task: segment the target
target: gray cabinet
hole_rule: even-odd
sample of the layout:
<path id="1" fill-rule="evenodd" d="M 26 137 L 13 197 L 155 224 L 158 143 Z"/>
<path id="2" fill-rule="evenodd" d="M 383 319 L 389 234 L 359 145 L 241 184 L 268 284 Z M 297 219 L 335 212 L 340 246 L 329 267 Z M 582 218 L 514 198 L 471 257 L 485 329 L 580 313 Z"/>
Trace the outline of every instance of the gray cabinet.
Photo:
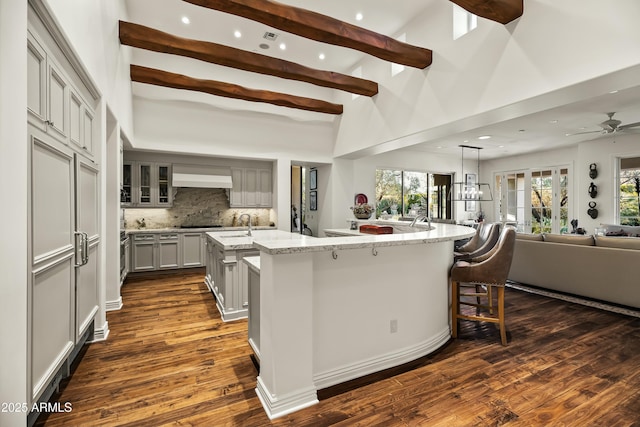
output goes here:
<path id="1" fill-rule="evenodd" d="M 209 248 L 205 246 L 204 232 L 169 232 L 165 233 L 153 232 L 132 232 L 130 236 L 131 246 L 130 271 L 137 272 L 184 268 L 202 267 L 209 259 L 205 254 Z"/>
<path id="2" fill-rule="evenodd" d="M 27 47 L 27 94 L 28 122 L 57 140 L 90 158 L 93 156 L 95 135 L 94 122 L 94 113 L 81 90 L 77 89 L 63 67 L 58 63 L 54 55 L 40 41 L 36 35 L 30 30 L 28 34 Z"/>
<path id="3" fill-rule="evenodd" d="M 230 195 L 230 207 L 263 207 L 265 208 L 272 207 L 272 171 L 268 169 L 248 168 L 232 168 L 231 170 L 233 185 Z"/>
<path id="4" fill-rule="evenodd" d="M 230 321 L 247 317 L 249 301 L 248 278 L 249 273 L 246 264 L 242 261 L 244 257 L 259 255 L 259 250 L 252 249 L 225 250 L 221 246 L 216 245 L 213 239 L 207 236 L 207 255 L 205 280 L 209 288 L 213 293 L 216 299 L 216 305 L 221 314 L 223 321 Z"/>
<path id="5" fill-rule="evenodd" d="M 180 268 L 180 241 L 178 233 L 164 233 L 160 234 L 152 233 L 139 234 L 133 234 L 133 256 L 132 263 L 134 272 L 159 270 Z"/>
<path id="6" fill-rule="evenodd" d="M 183 268 L 196 267 L 200 267 L 204 265 L 205 252 L 204 239 L 204 233 L 182 233 L 181 237 L 182 239 L 182 261 L 181 263 Z"/>
<path id="7" fill-rule="evenodd" d="M 158 262 L 157 269 L 169 269 L 181 267 L 180 260 L 180 241 L 178 233 L 167 233 L 158 235 L 157 244 L 157 250 L 158 254 L 157 259 Z"/>
<path id="8" fill-rule="evenodd" d="M 85 99 L 91 99 L 85 86 L 80 88 L 78 76 L 63 55 L 55 56 L 53 52 L 59 52 L 59 47 L 30 7 L 27 47 L 27 120 L 29 155 L 27 167 L 29 172 L 29 230 L 27 287 L 28 285 L 27 315 L 28 393 L 24 396 L 29 406 L 40 399 L 47 400 L 53 392 L 53 385 L 68 373 L 68 367 L 82 344 L 94 330 L 93 323 L 99 308 L 98 284 L 100 235 L 99 210 L 100 191 L 99 168 L 90 158 L 90 152 L 82 149 L 83 135 L 77 131 L 84 125 L 75 121 L 81 114 L 71 119 L 71 114 L 91 110 Z"/>
<path id="9" fill-rule="evenodd" d="M 162 163 L 130 161 L 123 161 L 121 179 L 121 206 L 126 207 L 146 208 L 167 207 L 172 207 L 172 202 L 171 165 Z"/>
<path id="10" fill-rule="evenodd" d="M 133 234 L 132 251 L 132 271 L 136 272 L 143 271 L 152 271 L 156 269 L 156 261 L 155 246 L 156 238 L 154 234 Z"/>

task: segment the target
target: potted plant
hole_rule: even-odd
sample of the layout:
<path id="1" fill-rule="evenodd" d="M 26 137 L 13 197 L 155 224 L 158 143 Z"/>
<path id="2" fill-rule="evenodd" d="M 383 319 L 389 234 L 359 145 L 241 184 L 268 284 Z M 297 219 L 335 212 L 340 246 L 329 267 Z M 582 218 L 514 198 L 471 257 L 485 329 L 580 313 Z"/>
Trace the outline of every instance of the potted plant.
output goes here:
<path id="1" fill-rule="evenodd" d="M 364 204 L 357 204 L 350 209 L 353 211 L 355 217 L 359 219 L 369 219 L 373 211 L 373 207 L 367 203 L 362 203 Z"/>

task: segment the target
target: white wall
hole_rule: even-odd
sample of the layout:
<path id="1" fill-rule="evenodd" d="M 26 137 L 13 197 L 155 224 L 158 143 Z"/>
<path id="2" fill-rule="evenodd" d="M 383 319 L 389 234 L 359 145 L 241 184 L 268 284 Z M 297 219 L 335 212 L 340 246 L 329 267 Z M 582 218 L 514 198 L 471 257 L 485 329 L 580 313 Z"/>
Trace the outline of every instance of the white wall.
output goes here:
<path id="1" fill-rule="evenodd" d="M 27 252 L 28 232 L 27 212 L 28 200 L 28 172 L 27 115 L 26 46 L 24 42 L 27 37 L 27 3 L 22 1 L 0 1 L 0 82 L 0 180 L 5 184 L 3 207 L 0 211 L 0 222 L 5 225 L 0 247 L 0 256 L 2 268 L 2 277 L 0 285 L 0 378 L 0 403 L 19 402 L 28 402 L 27 379 L 27 286 L 28 256 Z M 18 411 L 12 413 L 0 411 L 0 426 L 23 426 L 26 422 L 26 413 Z"/>
<path id="2" fill-rule="evenodd" d="M 409 68 L 392 78 L 390 74 L 391 64 L 371 58 L 362 62 L 363 77 L 380 82 L 380 93 L 372 98 L 360 97 L 354 100 L 347 94 L 338 93 L 334 102 L 343 102 L 345 110 L 340 125 L 334 155 L 343 156 L 372 149 L 381 152 L 384 143 L 413 135 L 406 144 L 421 142 L 520 115 L 569 103 L 595 95 L 589 89 L 601 94 L 616 87 L 586 87 L 575 91 L 574 84 L 638 65 L 640 58 L 637 42 L 640 38 L 640 27 L 636 24 L 640 11 L 640 3 L 635 0 L 619 0 L 612 3 L 576 0 L 526 0 L 524 16 L 506 26 L 483 19 L 478 19 L 478 28 L 455 41 L 452 40 L 452 6 L 450 2 L 431 0 L 424 14 L 417 16 L 405 29 L 408 43 L 433 49 L 433 65 L 423 70 Z M 637 84 L 637 73 L 635 79 L 616 81 L 616 85 Z M 475 119 L 461 121 L 469 116 Z M 524 105 L 523 100 L 531 101 Z"/>
<path id="3" fill-rule="evenodd" d="M 580 144 L 574 172 L 577 188 L 573 190 L 578 194 L 577 201 L 579 225 L 591 232 L 601 223 L 616 223 L 615 200 L 618 188 L 615 179 L 617 164 L 617 158 L 622 157 L 640 156 L 640 135 L 634 134 L 603 138 Z M 599 212 L 598 218 L 592 219 L 587 213 L 590 201 L 594 201 Z M 587 191 L 592 181 L 598 187 L 598 196 L 592 200 Z M 592 180 L 589 176 L 589 167 L 590 163 L 596 163 L 598 170 L 598 177 Z"/>
<path id="4" fill-rule="evenodd" d="M 333 148 L 333 127 L 331 123 L 320 121 L 305 121 L 295 120 L 273 114 L 259 113 L 242 113 L 220 109 L 204 104 L 157 100 L 153 101 L 148 99 L 136 97 L 134 101 L 135 123 L 135 141 L 132 145 L 137 149 L 155 150 L 187 154 L 194 154 L 274 160 L 283 156 L 290 158 L 301 158 L 307 161 L 325 162 L 330 161 Z"/>

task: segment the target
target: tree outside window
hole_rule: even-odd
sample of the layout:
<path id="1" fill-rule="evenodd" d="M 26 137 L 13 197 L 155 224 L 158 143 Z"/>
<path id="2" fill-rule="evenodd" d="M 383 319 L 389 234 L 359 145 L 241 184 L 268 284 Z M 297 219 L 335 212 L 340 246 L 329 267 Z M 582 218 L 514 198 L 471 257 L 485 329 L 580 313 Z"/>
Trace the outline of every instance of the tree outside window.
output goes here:
<path id="1" fill-rule="evenodd" d="M 640 162 L 640 158 L 633 158 L 629 159 L 621 159 L 619 186 L 619 220 L 621 225 L 629 225 L 636 226 L 640 225 L 640 167 L 634 166 Z"/>

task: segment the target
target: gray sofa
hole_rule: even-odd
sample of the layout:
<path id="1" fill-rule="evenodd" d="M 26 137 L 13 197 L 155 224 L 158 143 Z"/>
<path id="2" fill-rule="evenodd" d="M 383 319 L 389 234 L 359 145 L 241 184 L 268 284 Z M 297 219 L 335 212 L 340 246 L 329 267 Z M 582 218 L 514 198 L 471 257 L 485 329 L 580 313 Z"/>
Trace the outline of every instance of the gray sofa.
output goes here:
<path id="1" fill-rule="evenodd" d="M 517 233 L 513 260 L 509 276 L 510 280 L 524 284 L 640 309 L 640 237 L 617 237 L 546 234 L 542 235 L 525 234 Z"/>

